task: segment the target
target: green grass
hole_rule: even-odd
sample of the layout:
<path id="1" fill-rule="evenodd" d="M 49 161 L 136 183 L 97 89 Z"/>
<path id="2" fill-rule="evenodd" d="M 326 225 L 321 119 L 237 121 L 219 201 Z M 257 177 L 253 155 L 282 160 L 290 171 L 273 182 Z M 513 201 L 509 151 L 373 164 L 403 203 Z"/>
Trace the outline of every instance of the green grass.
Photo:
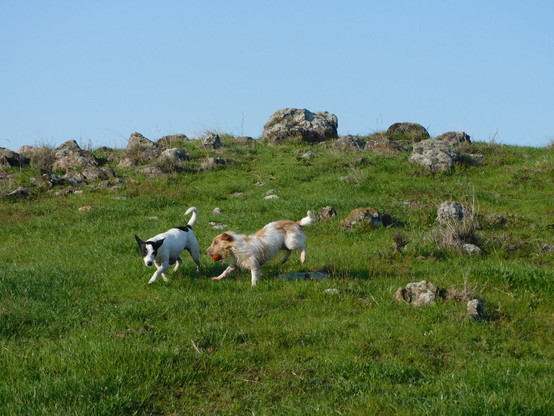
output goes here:
<path id="1" fill-rule="evenodd" d="M 241 147 L 225 138 L 223 150 L 207 151 L 187 143 L 193 169 L 207 156 L 223 157 L 232 161 L 218 170 L 148 179 L 132 170 L 118 171 L 126 180 L 118 191 L 83 186 L 83 193 L 58 196 L 37 190 L 29 200 L 0 200 L 0 414 L 11 415 L 190 415 L 419 414 L 430 415 L 545 415 L 554 413 L 553 314 L 554 253 L 541 250 L 542 244 L 553 244 L 553 150 L 474 144 L 474 151 L 486 154 L 482 166 L 458 167 L 453 173 L 431 174 L 408 162 L 406 154 L 341 153 L 322 146 L 293 145 Z M 133 235 L 148 237 L 187 221 L 182 214 L 191 204 L 201 209 L 196 231 L 203 251 L 217 233 L 207 223 L 221 221 L 237 232 L 249 233 L 278 218 L 300 219 L 305 213 L 331 204 L 340 217 L 308 226 L 308 262 L 302 267 L 296 254 L 283 266 L 276 259 L 264 267 L 262 281 L 252 289 L 248 270 L 219 282 L 209 280 L 224 268 L 204 255 L 200 277 L 186 255 L 182 269 L 166 283 L 146 284 L 153 271 L 143 266 Z M 480 215 L 499 214 L 508 219 L 507 225 L 482 225 L 477 232 L 487 256 L 469 257 L 441 249 L 432 241 L 437 206 L 447 199 L 475 205 Z M 484 302 L 488 319 L 478 323 L 465 318 L 465 304 L 449 301 L 418 309 L 397 302 L 393 295 L 398 287 L 424 279 L 443 287 L 472 288 Z M 406 224 L 404 228 L 341 230 L 338 221 L 359 206 L 372 206 Z M 289 281 L 276 278 L 281 273 L 326 269 L 332 277 L 321 281 Z M 400 231 L 410 242 L 403 253 L 395 252 L 393 236 Z M 33 169 L 10 171 L 18 182 L 29 185 Z M 311 148 L 317 157 L 308 161 L 298 157 Z M 282 199 L 262 200 L 270 189 Z M 84 204 L 94 207 L 90 212 L 77 211 Z M 223 209 L 221 216 L 210 213 L 216 206 Z"/>

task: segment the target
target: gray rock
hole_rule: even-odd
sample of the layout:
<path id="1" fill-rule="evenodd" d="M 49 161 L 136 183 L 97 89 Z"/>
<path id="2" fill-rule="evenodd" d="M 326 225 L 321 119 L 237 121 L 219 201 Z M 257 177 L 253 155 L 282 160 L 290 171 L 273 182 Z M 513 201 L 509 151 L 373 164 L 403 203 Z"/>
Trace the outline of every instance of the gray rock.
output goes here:
<path id="1" fill-rule="evenodd" d="M 470 255 L 482 255 L 485 253 L 484 252 L 481 248 L 474 244 L 466 243 L 461 245 L 461 249 L 463 253 Z"/>
<path id="2" fill-rule="evenodd" d="M 168 148 L 170 149 L 166 149 L 161 153 L 159 158 L 162 160 L 165 160 L 173 163 L 177 163 L 188 160 L 187 154 L 183 151 L 180 150 L 176 148 Z"/>
<path id="3" fill-rule="evenodd" d="M 299 141 L 311 143 L 321 142 L 333 138 L 337 137 L 338 120 L 336 116 L 328 112 L 323 112 L 313 113 L 305 109 L 284 108 L 274 113 L 264 125 L 263 136 L 272 144 L 279 143 L 285 141 Z"/>
<path id="4" fill-rule="evenodd" d="M 446 201 L 439 206 L 437 210 L 437 220 L 441 225 L 445 225 L 455 223 L 459 223 L 465 219 L 469 219 L 472 215 L 472 211 L 470 209 L 459 203 L 454 201 Z"/>
<path id="5" fill-rule="evenodd" d="M 434 172 L 442 171 L 446 171 L 454 168 L 456 162 L 459 158 L 459 154 L 443 142 L 435 139 L 427 139 L 414 144 L 412 153 L 409 159 L 410 161 L 418 164 Z"/>
<path id="6" fill-rule="evenodd" d="M 307 160 L 312 159 L 316 157 L 316 154 L 312 151 L 311 150 L 303 154 L 300 158 L 303 159 Z"/>
<path id="7" fill-rule="evenodd" d="M 208 158 L 202 162 L 200 168 L 200 170 L 204 171 L 207 170 L 211 170 L 216 169 L 221 166 L 224 166 L 226 163 L 225 159 L 221 158 Z"/>
<path id="8" fill-rule="evenodd" d="M 5 167 L 17 167 L 21 168 L 25 167 L 29 165 L 30 159 L 26 157 L 19 153 L 10 150 L 6 148 L 0 147 L 0 167 L 4 166 Z"/>
<path id="9" fill-rule="evenodd" d="M 364 208 L 357 208 L 352 211 L 347 217 L 340 222 L 342 228 L 346 230 L 351 230 L 356 226 L 362 224 L 367 224 L 373 227 L 383 227 L 381 216 L 377 210 L 371 207 L 366 207 Z"/>
<path id="10" fill-rule="evenodd" d="M 208 224 L 214 229 L 218 230 L 222 230 L 227 228 L 228 227 L 226 224 L 217 222 L 209 222 Z"/>
<path id="11" fill-rule="evenodd" d="M 56 148 L 55 153 L 56 158 L 61 158 L 69 155 L 80 154 L 83 152 L 83 151 L 75 140 L 68 140 Z"/>
<path id="12" fill-rule="evenodd" d="M 413 143 L 422 141 L 430 138 L 428 131 L 422 126 L 420 124 L 407 122 L 403 122 L 399 123 L 394 123 L 387 129 L 386 134 L 387 137 L 392 140 L 405 140 Z"/>
<path id="13" fill-rule="evenodd" d="M 441 295 L 437 286 L 425 280 L 422 281 L 410 283 L 405 287 L 398 288 L 395 294 L 397 300 L 412 304 L 415 307 L 434 304 L 436 298 Z"/>
<path id="14" fill-rule="evenodd" d="M 364 150 L 365 146 L 366 146 L 366 142 L 358 137 L 357 136 L 347 135 L 348 136 L 343 136 L 337 139 L 333 144 L 333 148 L 338 150 L 347 151 L 359 151 Z"/>
<path id="15" fill-rule="evenodd" d="M 155 166 L 146 166 L 140 169 L 139 168 L 139 172 L 145 175 L 145 176 L 153 178 L 154 177 L 162 176 L 164 173 L 159 167 Z"/>
<path id="16" fill-rule="evenodd" d="M 367 140 L 365 146 L 365 150 L 370 152 L 377 153 L 399 153 L 408 151 L 408 148 L 402 145 L 397 141 L 385 139 L 379 140 Z"/>
<path id="17" fill-rule="evenodd" d="M 220 137 L 218 134 L 210 134 L 208 135 L 202 139 L 202 145 L 204 148 L 217 149 L 221 147 L 222 145 Z"/>
<path id="18" fill-rule="evenodd" d="M 168 135 L 161 138 L 156 142 L 156 146 L 157 145 L 164 148 L 174 148 L 180 146 L 189 141 L 188 137 L 184 134 L 176 134 L 172 135 Z"/>
<path id="19" fill-rule="evenodd" d="M 79 172 L 73 171 L 69 172 L 68 172 L 61 178 L 66 182 L 68 182 L 73 185 L 79 185 L 86 184 L 86 180 L 83 174 Z"/>
<path id="20" fill-rule="evenodd" d="M 470 136 L 463 132 L 446 132 L 436 137 L 436 139 L 441 141 L 452 147 L 462 147 L 471 144 Z"/>
<path id="21" fill-rule="evenodd" d="M 15 191 L 9 192 L 4 194 L 4 197 L 9 198 L 22 198 L 29 197 L 31 193 L 30 192 L 27 188 L 21 186 L 14 190 Z"/>
<path id="22" fill-rule="evenodd" d="M 482 320 L 486 317 L 483 303 L 478 299 L 474 299 L 467 302 L 467 316 L 472 319 L 477 320 Z"/>
<path id="23" fill-rule="evenodd" d="M 94 167 L 98 166 L 98 162 L 92 153 L 87 151 L 82 150 L 75 140 L 69 140 L 55 149 L 55 155 L 56 159 L 53 165 L 53 169 L 65 171 L 78 170 L 90 167 Z"/>
<path id="24" fill-rule="evenodd" d="M 137 132 L 133 132 L 128 140 L 127 149 L 130 150 L 142 150 L 150 148 L 155 148 L 158 146 L 154 142 L 148 139 L 141 134 Z"/>
<path id="25" fill-rule="evenodd" d="M 101 168 L 95 167 L 88 167 L 84 169 L 83 168 L 82 174 L 84 177 L 86 181 L 91 181 L 91 182 L 108 179 L 109 175 L 108 172 Z"/>

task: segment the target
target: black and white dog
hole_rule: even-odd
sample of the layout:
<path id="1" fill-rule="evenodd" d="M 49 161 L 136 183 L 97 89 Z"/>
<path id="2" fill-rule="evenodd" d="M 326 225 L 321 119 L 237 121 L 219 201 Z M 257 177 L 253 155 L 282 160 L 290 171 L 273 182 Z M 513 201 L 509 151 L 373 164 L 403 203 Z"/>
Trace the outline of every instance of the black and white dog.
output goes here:
<path id="1" fill-rule="evenodd" d="M 154 283 L 161 274 L 165 282 L 168 280 L 165 272 L 170 265 L 176 264 L 173 270 L 175 272 L 182 263 L 181 254 L 185 249 L 189 252 L 197 267 L 198 272 L 200 272 L 200 257 L 199 244 L 192 228 L 196 222 L 198 214 L 197 207 L 191 207 L 186 211 L 185 215 L 193 214 L 186 226 L 182 227 L 173 228 L 164 233 L 159 234 L 143 242 L 136 234 L 135 238 L 140 247 L 143 260 L 146 266 L 151 267 L 154 263 L 157 268 L 150 280 L 149 284 Z"/>

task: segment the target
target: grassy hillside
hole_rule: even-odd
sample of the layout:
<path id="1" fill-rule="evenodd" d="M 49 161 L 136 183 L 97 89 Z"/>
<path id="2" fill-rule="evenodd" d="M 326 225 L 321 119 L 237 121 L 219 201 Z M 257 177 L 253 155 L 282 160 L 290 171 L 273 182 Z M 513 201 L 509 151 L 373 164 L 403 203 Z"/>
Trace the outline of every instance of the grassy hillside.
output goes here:
<path id="1" fill-rule="evenodd" d="M 33 191 L 29 198 L 0 198 L 0 414 L 11 415 L 148 415 L 421 414 L 539 415 L 554 414 L 553 314 L 554 308 L 554 200 L 554 153 L 552 148 L 528 148 L 475 143 L 471 152 L 485 154 L 481 165 L 459 165 L 453 172 L 432 174 L 407 161 L 409 153 L 385 154 L 340 152 L 327 145 L 244 146 L 227 137 L 221 150 L 204 150 L 195 141 L 183 144 L 191 159 L 180 173 L 150 179 L 133 168 L 119 169 L 115 162 L 106 162 L 124 179 L 116 188 L 84 185 Z M 187 224 L 183 212 L 193 204 L 201 211 L 195 231 L 203 252 L 217 233 L 208 223 L 224 223 L 233 231 L 250 234 L 276 218 L 301 219 L 308 211 L 334 206 L 339 216 L 305 228 L 308 239 L 307 263 L 301 266 L 297 252 L 282 266 L 276 259 L 263 268 L 262 281 L 253 289 L 248 270 L 218 282 L 209 280 L 225 267 L 204 255 L 200 277 L 187 253 L 181 270 L 166 283 L 146 284 L 153 271 L 142 264 L 134 233 L 145 239 L 174 226 Z M 436 206 L 450 199 L 475 208 L 479 224 L 476 234 L 485 256 L 467 256 L 437 244 Z M 468 320 L 465 302 L 439 301 L 433 306 L 415 308 L 394 299 L 396 288 L 425 279 L 441 287 L 472 291 L 485 304 L 486 320 Z M 339 222 L 355 208 L 370 206 L 390 214 L 405 227 L 341 229 Z M 3 192 L 40 174 L 35 168 L 6 170 L 12 179 L 0 183 Z M 276 277 L 283 273 L 319 270 L 330 272 L 329 279 L 292 281 Z M 201 162 L 208 157 L 223 157 L 228 163 L 213 170 L 198 171 Z M 121 150 L 95 150 L 96 155 L 110 161 Z M 396 250 L 395 239 L 399 234 L 409 243 L 403 251 Z M 484 219 L 495 214 L 507 219 L 505 224 Z M 312 160 L 299 157 L 310 150 L 316 155 Z M 263 200 L 268 193 L 279 195 L 280 199 Z M 211 213 L 218 206 L 223 214 Z"/>

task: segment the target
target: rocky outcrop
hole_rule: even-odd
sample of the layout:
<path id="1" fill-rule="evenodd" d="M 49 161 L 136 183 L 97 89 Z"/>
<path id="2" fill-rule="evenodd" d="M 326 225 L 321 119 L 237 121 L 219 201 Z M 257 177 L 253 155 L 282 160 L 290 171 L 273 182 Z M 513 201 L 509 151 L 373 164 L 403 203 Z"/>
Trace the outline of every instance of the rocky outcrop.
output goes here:
<path id="1" fill-rule="evenodd" d="M 429 131 L 419 124 L 409 122 L 393 123 L 386 131 L 386 136 L 391 140 L 399 140 L 408 141 L 413 143 L 422 141 L 430 138 Z"/>
<path id="2" fill-rule="evenodd" d="M 453 169 L 456 163 L 459 159 L 459 154 L 443 142 L 435 139 L 427 139 L 414 144 L 412 153 L 408 160 L 415 163 L 433 172 L 447 171 Z"/>
<path id="3" fill-rule="evenodd" d="M 463 132 L 446 132 L 436 137 L 436 139 L 441 141 L 450 146 L 455 148 L 460 147 L 466 146 L 471 144 L 470 136 Z"/>
<path id="4" fill-rule="evenodd" d="M 280 143 L 286 141 L 296 141 L 312 143 L 321 142 L 328 139 L 337 138 L 338 120 L 336 116 L 328 112 L 323 112 L 313 113 L 306 109 L 300 109 L 286 108 L 277 111 L 271 116 L 264 126 L 263 137 L 267 139 L 270 144 Z"/>
<path id="5" fill-rule="evenodd" d="M 217 149 L 221 147 L 222 145 L 220 137 L 218 134 L 210 134 L 208 135 L 202 139 L 202 147 L 209 149 Z"/>
<path id="6" fill-rule="evenodd" d="M 176 134 L 172 135 L 168 135 L 163 137 L 158 140 L 157 140 L 156 144 L 164 148 L 173 148 L 177 147 L 182 144 L 188 142 L 189 140 L 187 136 L 183 134 Z"/>
<path id="7" fill-rule="evenodd" d="M 2 147 L 0 147 L 0 167 L 17 167 L 21 168 L 25 167 L 29 165 L 30 159 L 18 153 Z"/>
<path id="8" fill-rule="evenodd" d="M 92 153 L 81 149 L 75 140 L 69 140 L 56 148 L 54 154 L 56 159 L 53 165 L 53 169 L 67 172 L 74 170 L 81 170 L 87 168 L 98 166 L 98 162 Z"/>

